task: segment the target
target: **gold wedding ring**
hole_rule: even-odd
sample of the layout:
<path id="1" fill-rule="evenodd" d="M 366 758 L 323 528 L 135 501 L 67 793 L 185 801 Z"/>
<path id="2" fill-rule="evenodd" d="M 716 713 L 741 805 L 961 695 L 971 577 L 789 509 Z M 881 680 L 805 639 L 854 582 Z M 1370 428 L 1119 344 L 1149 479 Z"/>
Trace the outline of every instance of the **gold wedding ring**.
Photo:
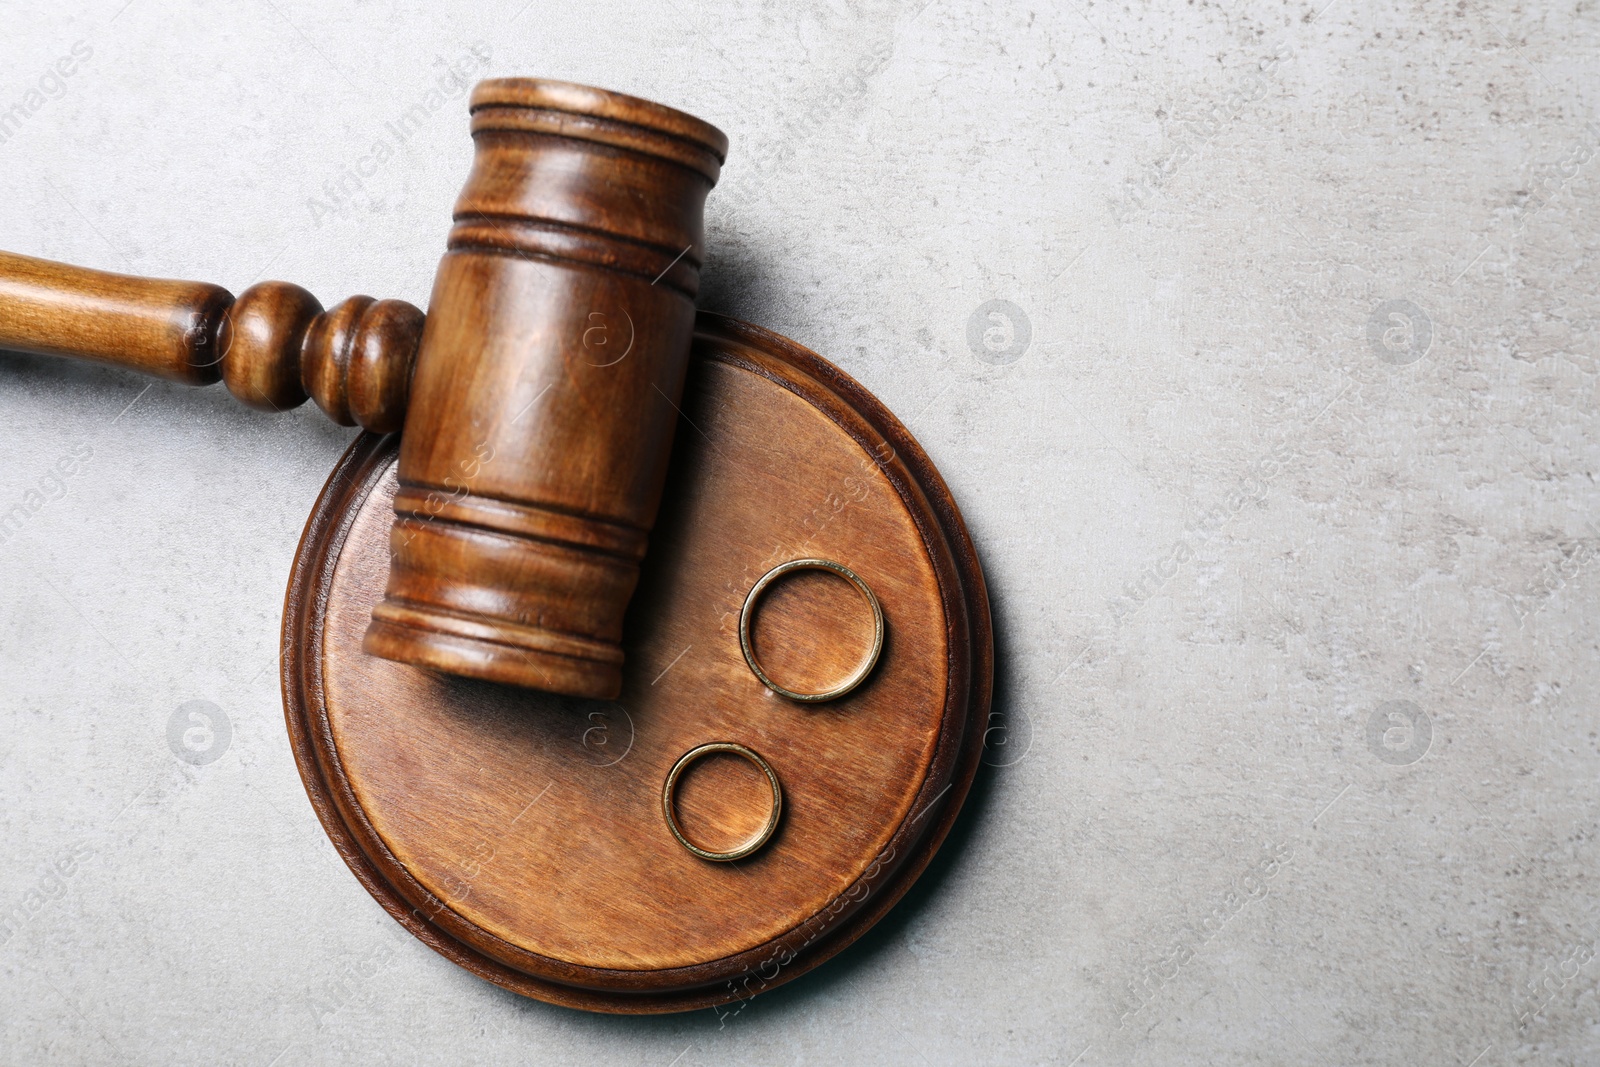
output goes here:
<path id="1" fill-rule="evenodd" d="M 745 746 L 730 742 L 718 742 L 701 745 L 684 754 L 672 768 L 666 780 L 663 792 L 663 808 L 668 825 L 676 839 L 693 854 L 703 859 L 716 862 L 727 862 L 744 858 L 759 849 L 771 838 L 778 824 L 782 809 L 782 791 L 777 777 L 771 766 L 758 754 Z M 771 813 L 765 826 L 760 832 L 732 851 L 718 852 L 703 849 L 689 840 L 678 822 L 674 804 L 677 785 L 682 774 L 693 763 L 706 756 L 721 752 L 731 753 L 746 759 L 763 771 L 770 785 L 772 796 Z"/>
<path id="2" fill-rule="evenodd" d="M 766 573 L 754 586 L 746 597 L 739 620 L 739 638 L 744 657 L 750 669 L 768 689 L 782 696 L 801 702 L 820 702 L 835 699 L 852 691 L 871 673 L 881 653 L 884 641 L 885 621 L 880 603 L 869 587 L 854 571 L 839 562 L 817 558 L 805 558 L 783 563 Z M 751 626 L 755 607 L 760 597 L 774 581 L 785 574 L 799 570 L 822 570 L 837 574 L 850 582 L 862 595 L 872 610 L 874 621 L 874 635 L 871 649 L 858 668 L 840 684 L 822 692 L 804 693 L 788 689 L 773 681 L 762 668 L 753 650 L 751 639 Z"/>

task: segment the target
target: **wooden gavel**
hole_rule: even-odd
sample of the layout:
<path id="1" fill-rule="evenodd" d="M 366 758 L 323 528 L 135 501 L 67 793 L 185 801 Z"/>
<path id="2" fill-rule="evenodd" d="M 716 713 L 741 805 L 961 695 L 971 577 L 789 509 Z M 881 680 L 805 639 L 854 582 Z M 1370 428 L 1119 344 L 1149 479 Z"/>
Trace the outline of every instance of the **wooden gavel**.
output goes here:
<path id="1" fill-rule="evenodd" d="M 100 360 L 198 386 L 220 381 L 247 406 L 281 412 L 312 398 L 333 421 L 381 432 L 403 430 L 386 596 L 373 610 L 363 648 L 378 656 L 452 673 L 584 697 L 615 698 L 621 689 L 622 623 L 660 502 L 688 359 L 701 261 L 704 204 L 726 154 L 727 138 L 710 124 L 658 104 L 597 89 L 544 80 L 498 79 L 479 83 L 470 99 L 475 162 L 459 199 L 426 316 L 409 303 L 356 296 L 327 311 L 307 290 L 282 282 L 257 283 L 238 296 L 206 283 L 140 279 L 0 253 L 0 349 Z"/>

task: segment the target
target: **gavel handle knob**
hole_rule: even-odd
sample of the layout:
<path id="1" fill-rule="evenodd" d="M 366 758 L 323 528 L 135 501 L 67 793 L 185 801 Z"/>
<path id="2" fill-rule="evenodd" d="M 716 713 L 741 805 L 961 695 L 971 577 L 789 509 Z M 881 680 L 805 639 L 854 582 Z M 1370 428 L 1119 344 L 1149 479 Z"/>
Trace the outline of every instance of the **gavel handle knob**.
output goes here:
<path id="1" fill-rule="evenodd" d="M 410 379 L 424 324 L 424 313 L 407 302 L 355 296 L 327 311 L 307 290 L 284 282 L 265 282 L 250 287 L 236 299 L 225 289 L 205 283 L 137 278 L 0 252 L 0 349 L 95 360 L 198 386 L 223 380 L 234 397 L 257 409 L 283 411 L 300 405 L 309 395 L 333 421 L 378 432 L 398 431 L 403 424 Z"/>

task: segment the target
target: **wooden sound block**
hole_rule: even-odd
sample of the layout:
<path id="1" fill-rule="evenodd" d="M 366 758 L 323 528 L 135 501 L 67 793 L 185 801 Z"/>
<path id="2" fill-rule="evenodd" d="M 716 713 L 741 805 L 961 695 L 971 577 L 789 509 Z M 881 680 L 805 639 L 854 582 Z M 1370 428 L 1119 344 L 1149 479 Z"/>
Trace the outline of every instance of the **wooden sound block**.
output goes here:
<path id="1" fill-rule="evenodd" d="M 689 1010 L 747 998 L 808 971 L 858 938 L 903 895 L 947 835 L 978 767 L 992 681 L 992 640 L 985 584 L 970 539 L 943 482 L 911 435 L 862 387 L 814 353 L 772 333 L 719 316 L 700 314 L 666 495 L 625 627 L 624 693 L 617 701 L 588 701 L 448 676 L 363 654 L 361 639 L 388 572 L 397 439 L 359 437 L 330 478 L 302 538 L 286 600 L 283 681 L 288 725 L 301 775 L 323 826 L 363 885 L 410 932 L 459 965 L 510 990 L 553 1003 L 596 1011 L 641 1013 Z M 740 648 L 739 619 L 748 591 L 776 564 L 813 556 L 847 565 L 877 596 L 887 626 L 881 658 L 861 686 L 831 703 L 802 703 L 774 694 L 751 671 Z M 662 809 L 664 780 L 683 754 L 707 742 L 735 742 L 763 756 L 782 784 L 782 815 L 772 839 L 746 859 L 722 863 L 698 858 L 674 837 Z M 868 602 L 844 577 L 811 569 L 780 577 L 753 609 L 752 651 L 778 685 L 808 692 L 847 677 L 870 648 L 874 626 Z M 710 851 L 730 851 L 766 822 L 773 801 L 767 777 L 752 763 L 724 753 L 697 762 L 682 775 L 675 808 L 686 837 Z"/>

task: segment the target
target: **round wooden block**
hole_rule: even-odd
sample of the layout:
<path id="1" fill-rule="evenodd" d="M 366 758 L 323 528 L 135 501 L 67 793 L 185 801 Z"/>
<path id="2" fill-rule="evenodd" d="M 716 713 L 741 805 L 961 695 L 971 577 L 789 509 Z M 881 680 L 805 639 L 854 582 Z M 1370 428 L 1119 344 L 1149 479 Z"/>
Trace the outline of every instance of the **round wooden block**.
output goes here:
<path id="1" fill-rule="evenodd" d="M 623 697 L 591 702 L 442 675 L 363 654 L 362 635 L 386 584 L 397 439 L 361 436 L 329 479 L 301 541 L 286 600 L 283 679 L 288 725 L 302 778 L 324 827 L 362 884 L 409 931 L 450 959 L 507 990 L 587 1010 L 640 1013 L 688 1010 L 745 999 L 808 971 L 859 937 L 901 897 L 946 837 L 978 765 L 992 682 L 992 642 L 986 590 L 972 544 L 943 482 L 913 438 L 867 391 L 814 353 L 757 327 L 702 313 L 664 502 L 627 621 Z M 861 686 L 833 702 L 806 704 L 775 695 L 746 666 L 738 623 L 747 592 L 775 565 L 806 556 L 839 561 L 864 580 L 882 605 L 887 633 L 880 660 Z M 869 649 L 875 628 L 866 598 L 838 574 L 806 569 L 778 578 L 755 607 L 750 641 L 765 670 L 780 686 L 810 692 L 849 676 Z M 769 842 L 736 862 L 707 862 L 675 839 L 663 811 L 663 786 L 674 764 L 692 748 L 729 741 L 760 754 L 781 782 L 782 815 Z M 735 753 L 718 752 L 691 765 L 678 784 L 675 812 L 687 837 L 708 851 L 732 851 L 766 824 L 774 799 L 763 771 Z"/>

